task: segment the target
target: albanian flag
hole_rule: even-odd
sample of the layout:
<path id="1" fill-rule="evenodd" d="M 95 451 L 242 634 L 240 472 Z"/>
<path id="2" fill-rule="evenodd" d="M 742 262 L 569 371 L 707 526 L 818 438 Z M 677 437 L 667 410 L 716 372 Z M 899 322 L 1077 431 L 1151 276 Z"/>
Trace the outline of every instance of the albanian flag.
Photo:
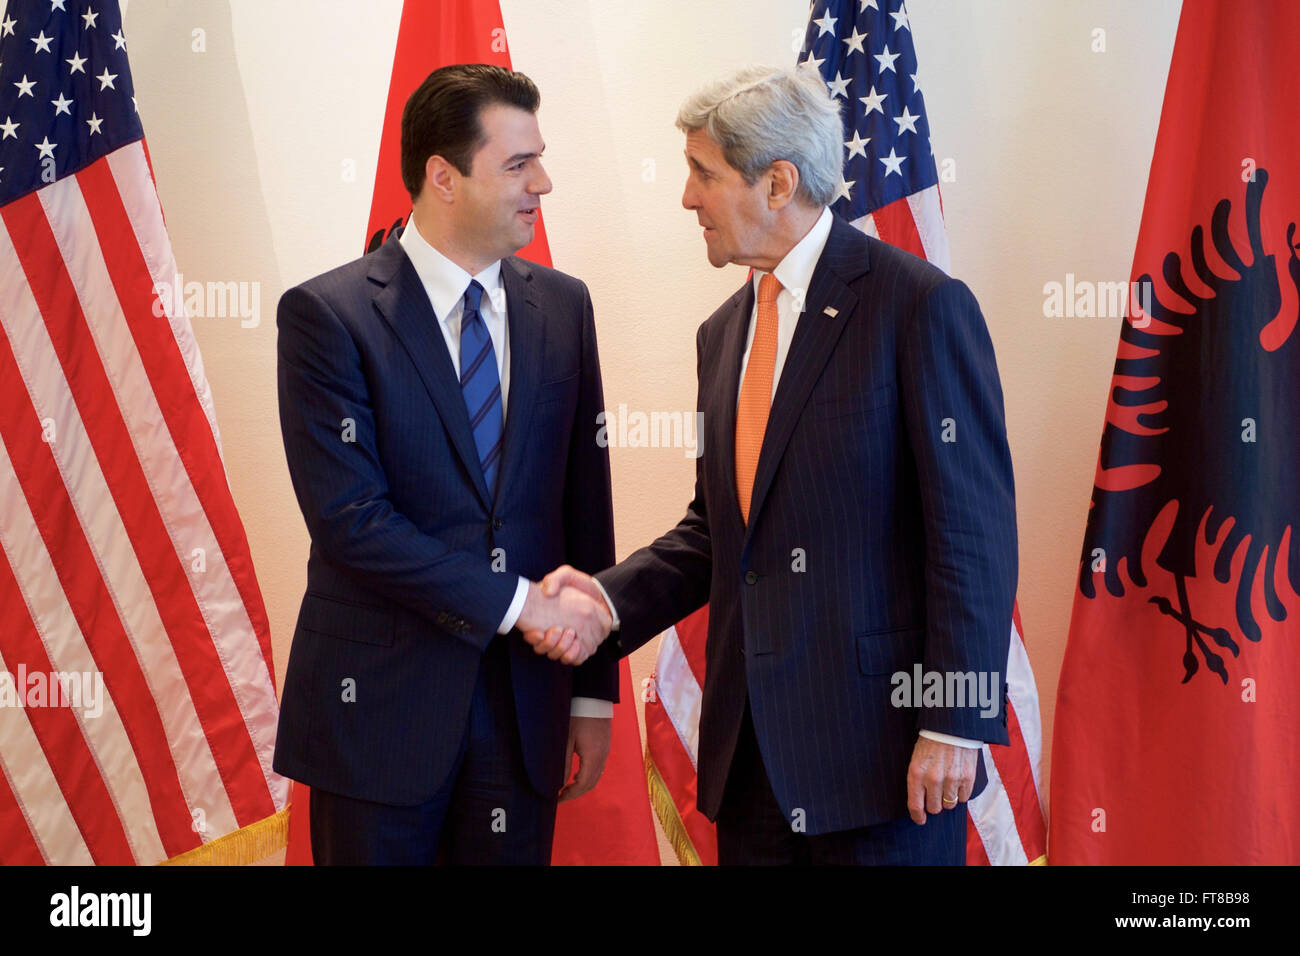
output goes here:
<path id="1" fill-rule="evenodd" d="M 1176 39 L 1134 261 L 1130 305 L 1121 333 L 1056 708 L 1049 855 L 1053 864 L 1300 864 L 1300 538 L 1300 335 L 1300 278 L 1295 221 L 1300 220 L 1300 137 L 1294 115 L 1300 90 L 1300 6 L 1289 0 L 1184 3 Z"/>

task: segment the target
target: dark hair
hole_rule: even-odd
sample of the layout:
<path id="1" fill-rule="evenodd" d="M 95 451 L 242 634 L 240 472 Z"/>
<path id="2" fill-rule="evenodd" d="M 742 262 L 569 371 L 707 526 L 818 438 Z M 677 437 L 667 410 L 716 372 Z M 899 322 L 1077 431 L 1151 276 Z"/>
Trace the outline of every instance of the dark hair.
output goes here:
<path id="1" fill-rule="evenodd" d="M 414 200 L 422 188 L 427 160 L 431 155 L 441 155 L 463 175 L 470 175 L 473 156 L 485 139 L 479 118 L 484 107 L 503 103 L 535 114 L 540 104 L 540 94 L 534 83 L 524 74 L 489 64 L 457 64 L 440 68 L 431 73 L 409 97 L 403 111 L 401 123 L 401 171 L 404 186 Z"/>

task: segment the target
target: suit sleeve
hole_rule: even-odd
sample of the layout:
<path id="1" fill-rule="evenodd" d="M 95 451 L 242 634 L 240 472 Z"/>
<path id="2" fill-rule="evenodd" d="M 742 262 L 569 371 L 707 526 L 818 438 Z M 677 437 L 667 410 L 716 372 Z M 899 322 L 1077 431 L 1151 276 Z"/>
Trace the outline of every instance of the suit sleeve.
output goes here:
<path id="1" fill-rule="evenodd" d="M 517 577 L 493 573 L 488 558 L 454 549 L 420 529 L 392 505 L 376 445 L 375 419 L 359 351 L 352 337 L 330 306 L 314 292 L 300 286 L 285 293 L 278 306 L 278 387 L 281 427 L 292 484 L 315 548 L 329 561 L 346 570 L 369 588 L 421 614 L 445 632 L 482 650 L 489 644 L 515 595 Z"/>
<path id="2" fill-rule="evenodd" d="M 613 564 L 615 553 L 610 467 L 607 444 L 598 442 L 599 425 L 598 417 L 605 409 L 591 298 L 584 284 L 581 323 L 581 381 L 566 469 L 564 500 L 565 554 L 567 563 L 590 575 Z M 574 670 L 573 695 L 617 702 L 619 698 L 618 654 L 615 643 L 607 640 L 590 659 Z"/>
<path id="3" fill-rule="evenodd" d="M 609 595 L 619 615 L 621 627 L 617 635 L 619 654 L 630 654 L 668 627 L 704 605 L 709 599 L 712 570 L 712 552 L 703 479 L 703 457 L 702 453 L 696 460 L 696 480 L 694 497 L 678 525 L 652 543 L 596 577 Z M 697 333 L 697 381 L 707 343 L 707 321 Z M 704 382 L 700 382 L 697 409 L 702 411 Z"/>
<path id="4" fill-rule="evenodd" d="M 991 339 L 975 298 L 963 283 L 948 279 L 927 291 L 902 335 L 899 377 L 905 420 L 919 481 L 925 538 L 926 629 L 923 663 L 926 672 L 973 675 L 976 689 L 985 687 L 984 703 L 968 694 L 965 707 L 925 708 L 920 719 L 921 729 L 995 743 L 1007 744 L 1005 682 L 1017 573 L 1017 545 L 1013 474 L 1005 427 L 1003 400 Z"/>

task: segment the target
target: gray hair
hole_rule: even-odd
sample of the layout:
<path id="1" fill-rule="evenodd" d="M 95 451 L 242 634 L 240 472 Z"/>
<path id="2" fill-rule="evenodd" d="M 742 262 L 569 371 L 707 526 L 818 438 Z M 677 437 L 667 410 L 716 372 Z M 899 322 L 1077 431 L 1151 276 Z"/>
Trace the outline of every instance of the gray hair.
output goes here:
<path id="1" fill-rule="evenodd" d="M 700 89 L 686 100 L 679 111 L 675 125 L 685 133 L 703 129 L 721 148 L 725 159 L 752 186 L 776 159 L 790 161 L 799 171 L 796 196 L 816 206 L 829 205 L 841 181 L 843 166 L 843 128 L 839 107 L 818 71 L 809 67 L 794 68 L 748 67 Z"/>

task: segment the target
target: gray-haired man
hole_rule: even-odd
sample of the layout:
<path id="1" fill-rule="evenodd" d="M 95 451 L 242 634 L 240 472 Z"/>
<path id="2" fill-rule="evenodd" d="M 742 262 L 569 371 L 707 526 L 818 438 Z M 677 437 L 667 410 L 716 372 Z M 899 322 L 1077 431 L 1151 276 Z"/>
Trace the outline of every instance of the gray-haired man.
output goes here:
<path id="1" fill-rule="evenodd" d="M 710 614 L 698 757 L 699 806 L 716 824 L 722 863 L 963 863 L 966 800 L 982 786 L 979 742 L 1007 743 L 1004 675 L 1017 570 L 1013 480 L 997 369 L 986 325 L 968 288 L 924 261 L 864 235 L 827 209 L 842 171 L 842 134 L 838 108 L 815 72 L 759 68 L 741 72 L 692 96 L 679 113 L 689 171 L 682 202 L 701 224 L 711 265 L 749 265 L 753 276 L 698 329 L 698 400 L 706 428 L 694 499 L 677 527 L 593 580 L 567 567 L 548 575 L 543 590 L 569 582 L 605 595 L 625 654 L 708 601 Z M 933 674 L 948 688 L 972 676 L 994 702 L 897 693 L 897 675 Z M 554 631 L 526 635 L 540 653 L 565 654 L 578 638 Z"/>

